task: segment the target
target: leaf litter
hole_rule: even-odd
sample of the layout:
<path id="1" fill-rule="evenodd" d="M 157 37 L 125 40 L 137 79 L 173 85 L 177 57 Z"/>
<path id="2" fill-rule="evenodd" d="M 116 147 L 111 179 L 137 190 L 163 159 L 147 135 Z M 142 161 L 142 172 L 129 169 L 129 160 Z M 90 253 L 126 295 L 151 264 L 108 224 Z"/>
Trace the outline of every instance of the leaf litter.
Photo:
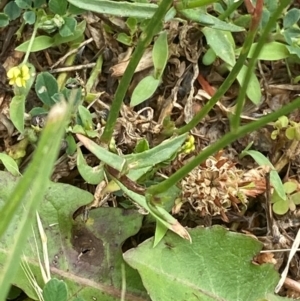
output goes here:
<path id="1" fill-rule="evenodd" d="M 149 241 L 144 240 L 153 235 L 153 222 L 147 215 L 144 227 L 118 242 L 118 247 L 123 245 L 124 259 L 139 271 L 145 287 L 153 300 L 172 300 L 162 296 L 151 287 L 155 282 L 148 282 L 148 269 L 155 268 L 153 257 L 166 256 L 175 261 L 183 257 L 186 249 L 191 253 L 181 267 L 192 265 L 200 269 L 198 279 L 206 279 L 201 273 L 214 266 L 212 258 L 235 262 L 226 256 L 235 256 L 242 261 L 235 266 L 226 266 L 209 273 L 207 277 L 214 284 L 209 290 L 206 300 L 220 300 L 212 294 L 218 285 L 212 278 L 221 272 L 226 274 L 216 280 L 223 281 L 229 276 L 236 277 L 227 285 L 245 288 L 239 281 L 253 281 L 237 275 L 260 269 L 255 275 L 261 276 L 267 270 L 266 279 L 271 279 L 267 287 L 262 287 L 262 295 L 268 300 L 277 299 L 272 293 L 279 275 L 266 263 L 272 263 L 277 271 L 282 271 L 288 259 L 288 253 L 275 251 L 291 248 L 299 226 L 299 209 L 296 205 L 284 215 L 274 215 L 268 195 L 273 189 L 268 182 L 268 170 L 247 156 L 240 158 L 241 152 L 252 142 L 252 148 L 266 155 L 284 180 L 294 179 L 297 183 L 297 192 L 300 188 L 299 180 L 299 145 L 294 145 L 291 153 L 292 141 L 287 140 L 282 133 L 274 140 L 270 139 L 274 124 L 269 125 L 238 140 L 201 164 L 179 183 L 180 193 L 169 202 L 169 209 L 182 225 L 192 228 L 193 245 L 180 240 L 169 232 L 157 248 L 141 252 L 143 248 L 149 248 Z M 154 95 L 135 108 L 129 106 L 131 95 L 138 82 L 153 70 L 152 45 L 146 50 L 137 68 L 119 117 L 114 133 L 116 153 L 124 155 L 132 153 L 139 141 L 146 138 L 151 149 L 165 139 L 165 130 L 173 123 L 179 127 L 190 121 L 207 102 L 225 78 L 222 62 L 218 60 L 211 66 L 204 66 L 199 62 L 204 53 L 203 48 L 207 46 L 197 23 L 174 20 L 164 24 L 168 34 L 169 58 L 161 83 Z M 104 30 L 108 26 L 116 32 L 129 32 L 123 18 L 109 18 L 103 14 L 88 12 L 83 16 L 87 23 L 86 38 L 93 37 L 92 42 L 77 49 L 75 65 L 83 65 L 94 62 L 97 56 L 103 55 L 102 71 L 96 79 L 92 90 L 101 93 L 98 100 L 89 104 L 98 133 L 94 141 L 98 142 L 107 116 L 104 110 L 109 110 L 119 79 L 123 74 L 130 58 L 138 35 L 133 35 L 133 44 L 129 47 L 117 41 L 111 32 Z M 0 30 L 1 53 L 0 136 L 0 151 L 8 153 L 19 162 L 21 171 L 25 169 L 35 148 L 27 143 L 22 152 L 14 153 L 14 148 L 22 138 L 11 122 L 9 111 L 9 103 L 13 94 L 4 75 L 9 68 L 19 64 L 23 54 L 13 50 L 19 44 L 13 34 L 17 29 L 14 24 Z M 239 92 L 239 84 L 235 83 L 215 107 L 191 133 L 195 139 L 195 150 L 187 154 L 181 154 L 166 164 L 157 167 L 146 179 L 155 182 L 158 177 L 167 177 L 184 165 L 203 149 L 219 139 L 229 130 L 228 116 L 233 112 L 233 104 Z M 299 85 L 291 85 L 289 75 L 284 61 L 260 61 L 256 74 L 261 86 L 262 98 L 257 106 L 247 100 L 241 118 L 243 123 L 256 119 L 283 106 L 299 93 Z M 68 233 L 68 244 L 73 238 L 71 251 L 83 265 L 92 265 L 97 279 L 103 280 L 109 273 L 101 278 L 98 269 L 101 252 L 85 260 L 86 254 L 90 254 L 97 248 L 89 244 L 97 231 L 79 221 L 72 233 L 61 229 L 62 233 Z M 53 181 L 71 184 L 89 191 L 90 203 L 97 190 L 97 186 L 84 183 L 76 167 L 76 155 L 65 154 L 63 146 L 52 176 Z M 49 49 L 31 54 L 31 61 L 38 71 L 52 70 L 54 75 L 67 59 L 59 60 L 68 53 L 67 47 Z M 214 236 L 220 233 L 252 243 L 255 247 L 244 248 L 249 252 L 244 260 L 240 254 L 234 255 L 233 250 L 240 252 L 243 248 L 228 238 L 229 245 L 211 247 L 207 240 L 218 241 Z M 133 208 L 122 194 L 117 192 L 99 203 L 105 207 Z M 289 280 L 299 280 L 299 257 L 296 252 L 289 266 Z M 26 99 L 26 112 L 43 105 L 32 91 Z M 70 77 L 79 76 L 85 84 L 91 69 L 83 68 L 75 71 L 71 66 Z M 84 201 L 68 211 L 65 218 L 74 223 L 71 217 L 74 212 L 81 214 L 84 210 Z M 217 224 L 246 235 L 229 233 L 222 228 L 212 228 L 211 235 L 199 226 L 209 227 Z M 288 285 L 279 292 L 285 296 L 296 297 L 297 293 L 292 285 Z M 99 165 L 99 160 L 85 150 L 84 157 L 90 166 Z M 146 254 L 150 256 L 146 269 L 137 267 L 140 251 L 142 257 Z M 246 299 L 247 293 L 236 296 L 221 296 L 226 300 Z M 59 274 L 67 271 L 65 267 L 57 267 L 52 260 L 51 268 Z M 298 109 L 289 116 L 289 120 L 300 122 Z M 257 255 L 262 245 L 258 241 L 262 242 L 265 250 L 275 250 Z M 205 251 L 191 250 L 202 246 L 204 242 L 208 244 Z M 196 291 L 203 285 L 206 291 L 208 286 L 195 283 L 193 287 Z M 91 222 L 96 211 L 92 210 L 86 222 Z M 167 276 L 178 278 L 178 271 L 174 271 Z M 211 259 L 206 256 L 212 249 L 214 253 Z M 74 242 L 75 237 L 82 237 L 79 244 Z M 189 269 L 181 268 L 184 274 L 190 274 Z M 26 28 L 25 35 L 30 35 L 30 28 Z M 192 258 L 195 251 L 201 258 Z M 235 37 L 237 41 L 242 36 L 239 32 Z M 116 216 L 115 221 L 121 222 L 121 216 Z M 170 269 L 177 266 L 170 261 Z M 168 272 L 168 267 L 157 267 Z M 122 261 L 118 252 L 118 264 Z M 49 229 L 48 239 L 53 235 Z M 203 237 L 197 245 L 197 238 Z M 110 237 L 118 235 L 114 231 Z M 140 247 L 132 249 L 144 241 Z M 26 121 L 30 126 L 29 115 Z M 57 249 L 50 247 L 52 253 Z M 262 266 L 255 268 L 254 263 Z M 56 67 L 56 61 L 62 62 Z M 83 267 L 84 272 L 90 268 Z M 189 286 L 184 284 L 184 290 Z M 134 219 L 139 220 L 138 214 Z"/>

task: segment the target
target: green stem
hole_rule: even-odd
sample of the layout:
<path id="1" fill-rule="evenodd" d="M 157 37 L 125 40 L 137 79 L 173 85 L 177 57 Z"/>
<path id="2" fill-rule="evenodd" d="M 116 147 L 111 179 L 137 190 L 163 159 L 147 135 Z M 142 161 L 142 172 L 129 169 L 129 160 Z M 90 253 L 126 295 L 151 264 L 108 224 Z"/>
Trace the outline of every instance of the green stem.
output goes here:
<path id="1" fill-rule="evenodd" d="M 88 80 L 85 88 L 87 93 L 90 93 L 95 84 L 96 80 L 101 72 L 102 71 L 103 57 L 101 54 L 97 59 L 96 64 L 93 69 L 92 68 L 91 74 Z"/>
<path id="2" fill-rule="evenodd" d="M 279 17 L 282 13 L 285 8 L 291 2 L 288 0 L 283 0 L 280 4 L 269 20 L 262 34 L 259 39 L 254 51 L 251 59 L 249 62 L 247 70 L 241 87 L 238 95 L 236 108 L 235 113 L 232 117 L 231 124 L 231 130 L 236 131 L 240 124 L 240 119 L 244 105 L 244 103 L 248 86 L 247 83 L 249 83 L 255 67 L 257 62 L 257 58 L 260 52 L 264 45 L 269 33 Z M 259 25 L 257 21 L 257 26 Z"/>
<path id="3" fill-rule="evenodd" d="M 38 19 L 34 26 L 32 35 L 31 36 L 27 50 L 25 56 L 23 60 L 23 64 L 26 64 L 28 60 L 29 56 L 31 52 L 32 47 L 34 40 L 35 39 L 39 24 L 39 20 Z"/>
<path id="4" fill-rule="evenodd" d="M 233 142 L 249 133 L 254 131 L 277 119 L 281 116 L 286 115 L 293 111 L 295 109 L 299 108 L 300 104 L 300 97 L 282 108 L 276 112 L 274 112 L 256 121 L 252 122 L 237 129 L 237 131 L 228 133 L 215 143 L 205 149 L 191 161 L 184 166 L 176 172 L 170 177 L 164 181 L 156 185 L 154 185 L 148 188 L 147 193 L 148 194 L 153 196 L 162 193 L 171 187 L 175 185 L 181 180 L 192 170 L 207 159 L 207 158 Z"/>
<path id="5" fill-rule="evenodd" d="M 239 57 L 236 63 L 227 77 L 223 83 L 212 97 L 206 104 L 193 118 L 189 123 L 182 127 L 176 130 L 176 133 L 180 135 L 189 131 L 196 127 L 199 122 L 205 117 L 218 101 L 227 91 L 236 79 L 236 78 L 240 71 L 247 57 L 249 51 L 253 42 L 254 37 L 253 32 L 249 31 L 249 32 L 246 38 L 242 49 Z"/>
<path id="6" fill-rule="evenodd" d="M 169 8 L 172 3 L 172 0 L 162 0 L 158 8 L 146 27 L 145 31 L 141 34 L 140 39 L 129 63 L 126 69 L 118 87 L 116 91 L 115 97 L 112 104 L 105 128 L 102 136 L 101 137 L 101 141 L 108 145 L 112 137 L 114 128 L 121 108 L 122 103 L 128 89 L 130 83 L 134 74 L 136 68 L 146 48 L 151 42 L 153 37 L 158 31 L 160 27 L 162 21 Z"/>

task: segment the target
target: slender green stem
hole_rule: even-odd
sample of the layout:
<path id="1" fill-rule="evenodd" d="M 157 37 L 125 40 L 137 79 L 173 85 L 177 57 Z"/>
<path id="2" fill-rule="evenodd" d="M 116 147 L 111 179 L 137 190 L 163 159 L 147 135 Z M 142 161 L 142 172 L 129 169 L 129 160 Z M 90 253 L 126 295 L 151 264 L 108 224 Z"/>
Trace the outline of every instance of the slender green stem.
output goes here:
<path id="1" fill-rule="evenodd" d="M 101 72 L 102 71 L 103 57 L 101 54 L 97 59 L 96 64 L 92 70 L 92 71 L 88 80 L 85 88 L 87 93 L 90 93 L 92 88 L 93 88 L 96 81 L 96 80 Z"/>
<path id="2" fill-rule="evenodd" d="M 247 57 L 249 51 L 253 42 L 254 36 L 252 31 L 249 32 L 246 38 L 242 49 L 239 57 L 236 63 L 227 77 L 223 83 L 217 91 L 201 110 L 199 111 L 189 123 L 182 127 L 176 130 L 176 133 L 180 135 L 189 131 L 195 127 L 209 112 L 214 106 L 217 102 L 226 92 L 230 87 L 236 79 L 236 78 L 240 71 Z"/>
<path id="3" fill-rule="evenodd" d="M 201 7 L 220 1 L 212 0 L 193 0 L 189 1 L 183 0 L 175 4 L 176 11 L 177 10 L 187 9 Z"/>
<path id="4" fill-rule="evenodd" d="M 4 301 L 10 286 L 19 267 L 19 259 L 31 228 L 31 223 L 34 219 L 36 211 L 40 202 L 41 201 L 48 186 L 48 182 L 59 150 L 65 127 L 69 118 L 69 111 L 68 104 L 63 102 L 53 107 L 48 116 L 47 124 L 42 133 L 36 152 L 30 165 L 18 183 L 10 198 L 5 204 L 1 210 L 0 237 L 1 238 L 9 226 L 14 228 L 14 244 L 10 246 L 10 250 L 7 254 L 5 262 L 1 268 L 0 279 L 0 301 Z M 18 215 L 17 219 L 13 218 Z"/>
<path id="5" fill-rule="evenodd" d="M 262 34 L 259 39 L 254 51 L 251 59 L 249 62 L 247 70 L 241 87 L 238 95 L 236 108 L 234 116 L 232 116 L 231 125 L 231 131 L 236 131 L 240 124 L 240 118 L 244 105 L 245 98 L 248 85 L 246 84 L 250 82 L 252 74 L 255 68 L 257 62 L 257 58 L 260 52 L 264 45 L 268 35 L 274 25 L 286 7 L 290 2 L 289 0 L 285 0 L 280 2 L 280 4 L 276 10 L 272 15 L 265 27 Z M 257 22 L 257 26 L 259 25 Z"/>
<path id="6" fill-rule="evenodd" d="M 215 143 L 205 149 L 191 161 L 184 166 L 176 172 L 170 177 L 164 181 L 156 185 L 154 185 L 148 188 L 147 193 L 153 196 L 163 192 L 175 185 L 182 179 L 192 170 L 207 159 L 210 156 L 217 152 L 231 143 L 247 134 L 256 130 L 277 119 L 281 116 L 288 114 L 295 109 L 300 107 L 300 97 L 282 108 L 276 112 L 274 112 L 256 121 L 252 122 L 237 129 L 237 131 L 228 133 Z"/>
<path id="7" fill-rule="evenodd" d="M 140 39 L 129 63 L 126 69 L 118 87 L 116 91 L 115 97 L 111 107 L 110 111 L 103 134 L 101 138 L 101 142 L 108 144 L 112 138 L 113 132 L 117 118 L 118 118 L 122 103 L 137 66 L 146 48 L 151 42 L 153 37 L 159 29 L 162 21 L 164 17 L 172 3 L 172 0 L 162 0 L 158 8 L 146 27 L 145 31 L 141 34 Z"/>
<path id="8" fill-rule="evenodd" d="M 23 60 L 23 64 L 26 64 L 28 60 L 29 56 L 31 52 L 32 47 L 34 39 L 35 39 L 39 24 L 39 20 L 38 19 L 34 26 L 32 35 L 31 36 L 27 50 L 25 56 Z"/>

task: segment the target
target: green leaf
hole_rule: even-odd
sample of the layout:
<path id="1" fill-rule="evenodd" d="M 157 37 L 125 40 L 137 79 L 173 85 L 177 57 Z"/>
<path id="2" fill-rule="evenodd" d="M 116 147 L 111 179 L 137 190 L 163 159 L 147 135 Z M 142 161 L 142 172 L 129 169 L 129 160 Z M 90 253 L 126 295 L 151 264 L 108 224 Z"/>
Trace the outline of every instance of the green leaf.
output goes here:
<path id="1" fill-rule="evenodd" d="M 155 235 L 154 236 L 153 247 L 156 247 L 158 244 L 163 238 L 166 234 L 168 230 L 168 228 L 166 227 L 158 221 L 156 223 Z"/>
<path id="2" fill-rule="evenodd" d="M 149 294 L 151 300 L 175 300 L 179 301 L 190 300 L 201 300 L 205 301 L 222 300 L 230 301 L 243 300 L 253 301 L 262 300 L 276 300 L 274 289 L 279 280 L 279 276 L 272 265 L 267 264 L 261 265 L 252 264 L 253 258 L 261 249 L 262 245 L 259 241 L 245 235 L 231 232 L 220 226 L 215 226 L 211 228 L 197 228 L 189 230 L 193 243 L 181 239 L 169 231 L 156 248 L 152 249 L 153 238 L 147 240 L 137 247 L 128 251 L 124 255 L 125 261 L 140 273 L 144 285 Z"/>
<path id="3" fill-rule="evenodd" d="M 91 130 L 93 129 L 93 125 L 92 116 L 88 109 L 81 105 L 78 108 L 78 112 L 84 129 L 87 130 Z"/>
<path id="4" fill-rule="evenodd" d="M 79 208 L 89 205 L 93 200 L 93 195 L 85 190 L 70 185 L 59 183 L 43 183 L 47 187 L 45 197 L 41 197 L 41 203 L 38 209 L 47 238 L 48 257 L 51 270 L 51 277 L 64 280 L 68 288 L 68 300 L 73 301 L 92 300 L 96 297 L 97 301 L 120 301 L 122 282 L 124 275 L 121 271 L 125 265 L 126 285 L 126 301 L 131 300 L 149 301 L 149 299 L 137 271 L 128 266 L 123 259 L 122 244 L 129 238 L 133 236 L 139 231 L 144 217 L 135 210 L 123 210 L 119 208 L 97 208 L 89 212 L 87 223 L 82 221 L 82 214 L 76 217 L 72 214 Z M 32 228 L 35 234 L 31 233 L 21 251 L 28 261 L 22 261 L 30 270 L 39 285 L 43 284 L 39 263 L 39 258 L 45 258 L 39 234 L 35 220 Z M 18 213 L 7 234 L 1 237 L 0 244 L 0 266 L 3 267 L 14 245 L 16 229 L 19 224 L 19 217 L 25 211 L 23 206 L 19 206 Z M 16 183 L 20 178 L 12 177 L 9 173 L 0 171 L 0 209 L 9 200 L 9 196 L 15 189 Z M 19 268 L 13 283 L 20 287 L 31 300 L 39 300 L 34 287 L 29 281 L 23 269 Z M 0 279 L 3 271 L 1 268 Z"/>
<path id="5" fill-rule="evenodd" d="M 284 59 L 290 56 L 290 52 L 288 50 L 286 45 L 282 43 L 277 42 L 273 41 L 275 42 L 265 43 L 264 45 L 258 56 L 257 60 L 263 60 L 274 61 Z M 249 50 L 248 58 L 252 58 L 254 52 L 257 45 L 257 43 L 254 43 L 251 47 L 250 52 Z M 241 49 L 237 49 L 235 53 L 239 54 Z"/>
<path id="6" fill-rule="evenodd" d="M 48 6 L 49 4 L 49 9 L 55 14 L 62 15 L 66 14 L 68 2 L 65 0 L 50 0 Z"/>
<path id="7" fill-rule="evenodd" d="M 134 153 L 141 153 L 145 151 L 149 150 L 149 143 L 147 139 L 143 138 L 144 139 L 139 140 L 136 145 L 134 149 Z"/>
<path id="8" fill-rule="evenodd" d="M 143 168 L 148 166 L 153 167 L 158 164 L 165 161 L 169 160 L 180 148 L 185 141 L 188 134 L 184 134 L 179 136 L 165 140 L 160 144 L 151 149 L 148 150 L 141 153 L 127 155 L 125 156 L 128 166 L 129 170 Z"/>
<path id="9" fill-rule="evenodd" d="M 20 133 L 23 133 L 24 131 L 24 124 L 25 104 L 25 99 L 26 99 L 25 95 L 17 95 L 13 97 L 10 104 L 10 116 L 11 120 L 16 128 Z"/>
<path id="10" fill-rule="evenodd" d="M 225 62 L 231 66 L 235 65 L 235 57 L 234 46 L 232 43 L 231 39 L 226 32 L 207 27 L 203 27 L 202 31 L 206 38 L 208 44 L 212 49 L 218 57 L 219 57 Z"/>
<path id="11" fill-rule="evenodd" d="M 73 35 L 77 24 L 76 19 L 72 17 L 64 17 L 63 19 L 65 23 L 62 26 L 59 30 L 59 32 L 62 37 L 66 37 L 71 36 Z"/>
<path id="12" fill-rule="evenodd" d="M 290 196 L 290 200 L 296 205 L 299 205 L 300 203 L 300 192 L 297 192 L 295 193 Z"/>
<path id="13" fill-rule="evenodd" d="M 282 182 L 277 172 L 272 164 L 264 155 L 257 151 L 251 150 L 247 150 L 249 151 L 244 151 L 241 153 L 249 155 L 261 166 L 266 165 L 266 166 L 270 166 L 273 170 L 270 171 L 270 181 L 276 191 L 281 199 L 285 200 L 287 199 L 284 187 Z"/>
<path id="14" fill-rule="evenodd" d="M 125 158 L 123 158 L 115 154 L 100 146 L 88 138 L 80 134 L 76 134 L 77 138 L 82 142 L 85 147 L 89 150 L 100 160 L 117 170 L 120 171 L 125 167 L 126 162 Z"/>
<path id="15" fill-rule="evenodd" d="M 26 11 L 28 12 L 24 12 L 23 17 L 23 18 L 25 22 L 25 24 L 29 24 L 30 25 L 34 24 L 36 20 L 36 16 L 35 12 L 31 11 Z"/>
<path id="16" fill-rule="evenodd" d="M 167 32 L 165 31 L 163 32 L 162 32 L 154 43 L 154 46 L 152 52 L 152 57 L 154 65 L 155 71 L 155 75 L 153 76 L 157 79 L 161 78 L 163 72 L 168 60 L 168 49 Z"/>
<path id="17" fill-rule="evenodd" d="M 118 33 L 117 37 L 117 41 L 118 41 L 125 45 L 130 46 L 132 45 L 132 38 L 125 33 L 121 32 L 122 33 Z"/>
<path id="18" fill-rule="evenodd" d="M 68 293 L 66 284 L 64 281 L 56 279 L 57 278 L 51 278 L 46 284 L 44 287 L 43 291 L 43 295 L 44 301 L 67 301 L 67 297 Z"/>
<path id="19" fill-rule="evenodd" d="M 46 125 L 39 140 L 38 146 L 32 159 L 29 166 L 26 169 L 23 176 L 19 181 L 13 192 L 9 195 L 9 201 L 4 204 L 1 208 L 0 213 L 2 220 L 0 224 L 0 233 L 1 241 L 4 234 L 7 234 L 8 229 L 13 225 L 13 235 L 14 239 L 10 246 L 10 252 L 7 254 L 5 262 L 1 264 L 0 283 L 0 299 L 4 300 L 10 285 L 13 281 L 14 276 L 20 268 L 19 264 L 21 255 L 27 242 L 27 238 L 31 230 L 32 220 L 40 202 L 44 195 L 59 150 L 65 127 L 69 120 L 69 108 L 66 102 L 58 105 L 49 112 Z M 20 212 L 20 207 L 23 210 Z M 1 198 L 4 197 L 2 193 Z"/>
<path id="20" fill-rule="evenodd" d="M 207 66 L 212 65 L 215 61 L 217 57 L 215 52 L 214 52 L 212 48 L 209 48 L 203 56 L 202 59 L 202 63 Z"/>
<path id="21" fill-rule="evenodd" d="M 62 37 L 59 32 L 53 37 L 54 41 L 53 46 L 57 46 L 61 44 L 66 43 L 77 40 L 78 39 L 82 36 L 85 30 L 86 26 L 86 21 L 84 20 L 77 25 L 73 35 L 65 37 Z"/>
<path id="22" fill-rule="evenodd" d="M 77 167 L 81 176 L 87 183 L 95 185 L 99 184 L 104 178 L 104 176 L 103 165 L 94 167 L 89 166 L 86 161 L 81 152 L 80 148 L 78 148 L 77 151 Z"/>
<path id="23" fill-rule="evenodd" d="M 152 96 L 154 94 L 160 83 L 160 79 L 155 78 L 151 75 L 144 77 L 138 84 L 135 88 L 132 94 L 130 105 L 132 107 L 136 106 Z"/>
<path id="24" fill-rule="evenodd" d="M 8 171 L 14 176 L 19 176 L 20 174 L 18 166 L 14 159 L 13 159 L 8 155 L 4 153 L 0 153 L 0 160 Z"/>
<path id="25" fill-rule="evenodd" d="M 54 44 L 54 39 L 51 37 L 42 35 L 35 38 L 32 45 L 31 52 L 36 52 L 52 47 Z M 29 40 L 16 47 L 15 50 L 23 52 L 26 52 L 28 48 L 30 40 L 29 42 Z"/>
<path id="26" fill-rule="evenodd" d="M 285 132 L 286 137 L 290 140 L 294 140 L 296 135 L 296 131 L 295 127 L 290 127 L 286 129 Z"/>
<path id="27" fill-rule="evenodd" d="M 257 105 L 260 103 L 262 95 L 261 92 L 260 84 L 254 72 L 251 75 L 250 81 L 248 83 L 244 83 L 244 78 L 246 74 L 248 67 L 244 65 L 240 71 L 237 77 L 237 79 L 241 87 L 243 84 L 247 84 L 247 88 L 246 93 L 247 97 L 255 104 Z"/>
<path id="28" fill-rule="evenodd" d="M 128 28 L 129 28 L 130 32 L 132 35 L 136 32 L 137 28 L 137 19 L 135 18 L 129 17 L 128 19 L 127 17 L 126 24 Z"/>
<path id="29" fill-rule="evenodd" d="M 289 28 L 291 27 L 299 21 L 300 17 L 300 10 L 296 8 L 293 8 L 289 10 L 288 11 L 284 17 L 283 20 L 283 27 L 285 28 Z"/>
<path id="30" fill-rule="evenodd" d="M 186 18 L 192 21 L 198 22 L 202 25 L 210 27 L 210 28 L 220 30 L 234 32 L 241 32 L 246 30 L 243 27 L 237 26 L 228 22 L 226 22 L 222 21 L 215 17 L 206 13 L 204 13 L 203 9 L 199 8 L 194 8 L 192 9 L 185 9 L 180 11 L 181 16 L 182 15 Z"/>
<path id="31" fill-rule="evenodd" d="M 15 1 L 10 1 L 12 2 L 8 2 L 4 8 L 3 12 L 8 16 L 10 20 L 14 20 L 18 18 L 21 14 L 21 8 L 17 5 Z"/>
<path id="32" fill-rule="evenodd" d="M 143 208 L 153 216 L 156 220 L 156 221 L 161 223 L 160 234 L 162 233 L 162 227 L 164 227 L 172 231 L 181 237 L 190 241 L 190 237 L 189 234 L 185 228 L 171 215 L 162 207 L 160 206 L 156 206 L 152 205 L 148 202 L 146 200 L 145 196 L 139 194 L 130 190 L 117 179 L 115 177 L 114 180 L 126 195 L 129 197 L 136 203 Z"/>
<path id="33" fill-rule="evenodd" d="M 280 200 L 282 201 L 278 201 L 273 204 L 273 208 L 272 206 L 274 212 L 279 215 L 283 215 L 287 213 L 289 209 L 289 202 L 286 200 Z"/>
<path id="34" fill-rule="evenodd" d="M 15 0 L 15 2 L 18 6 L 19 8 L 26 9 L 30 9 L 31 7 L 31 0 Z"/>
<path id="35" fill-rule="evenodd" d="M 2 27 L 6 27 L 9 23 L 9 18 L 6 14 L 2 13 L 0 13 L 0 28 Z"/>
<path id="36" fill-rule="evenodd" d="M 35 8 L 39 8 L 43 5 L 46 4 L 46 0 L 33 0 L 33 4 Z"/>
<path id="37" fill-rule="evenodd" d="M 289 194 L 293 193 L 297 188 L 297 184 L 294 182 L 292 182 L 288 181 L 290 182 L 285 182 L 283 185 L 286 193 Z"/>
<path id="38" fill-rule="evenodd" d="M 157 9 L 157 5 L 153 4 L 133 2 L 134 3 L 122 1 L 96 0 L 90 0 L 82 1 L 72 0 L 68 0 L 68 2 L 82 9 L 103 14 L 115 15 L 119 17 L 132 17 L 142 19 L 150 19 L 153 15 Z"/>
<path id="39" fill-rule="evenodd" d="M 67 155 L 73 155 L 75 152 L 77 148 L 77 145 L 75 140 L 72 134 L 67 134 L 65 138 L 66 141 L 68 145 L 66 151 Z"/>
<path id="40" fill-rule="evenodd" d="M 35 90 L 37 94 L 37 95 L 42 102 L 49 107 L 54 106 L 55 102 L 52 98 L 53 95 L 58 92 L 58 85 L 56 79 L 48 72 L 41 72 L 37 77 L 35 86 Z"/>

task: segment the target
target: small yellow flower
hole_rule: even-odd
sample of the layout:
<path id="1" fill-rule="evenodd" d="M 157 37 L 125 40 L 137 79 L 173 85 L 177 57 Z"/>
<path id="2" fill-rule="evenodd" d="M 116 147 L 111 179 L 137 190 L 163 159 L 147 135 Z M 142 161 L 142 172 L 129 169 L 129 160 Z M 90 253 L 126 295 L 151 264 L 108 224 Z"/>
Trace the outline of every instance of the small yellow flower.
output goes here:
<path id="1" fill-rule="evenodd" d="M 11 68 L 7 73 L 7 77 L 9 78 L 9 84 L 11 85 L 15 85 L 19 87 L 24 87 L 26 86 L 26 82 L 30 79 L 30 75 L 28 66 L 24 64 L 24 65 Z"/>

